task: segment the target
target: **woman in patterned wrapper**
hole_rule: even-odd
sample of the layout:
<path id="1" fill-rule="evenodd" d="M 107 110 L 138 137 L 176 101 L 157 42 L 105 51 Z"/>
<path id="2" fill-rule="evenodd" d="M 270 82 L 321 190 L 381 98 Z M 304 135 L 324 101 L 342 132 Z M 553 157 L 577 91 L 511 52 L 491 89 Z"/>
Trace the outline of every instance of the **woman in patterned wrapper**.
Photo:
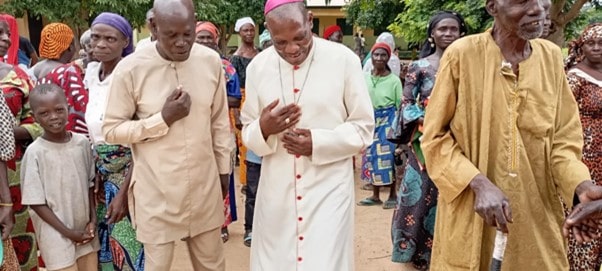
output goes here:
<path id="1" fill-rule="evenodd" d="M 583 162 L 587 165 L 596 184 L 602 186 L 602 105 L 600 101 L 602 97 L 602 23 L 596 23 L 588 26 L 577 40 L 571 42 L 566 67 L 568 71 L 567 79 L 579 106 L 580 116 L 583 129 L 584 144 L 583 151 Z M 599 270 L 602 263 L 602 243 L 599 239 L 582 244 L 577 243 L 572 236 L 569 240 L 569 247 L 568 256 L 571 270 L 576 271 Z"/>
<path id="2" fill-rule="evenodd" d="M 9 15 L 0 15 L 0 56 L 5 59 L 6 63 L 0 63 L 0 87 L 3 93 L 4 99 L 14 118 L 14 127 L 15 155 L 13 159 L 7 162 L 10 193 L 14 203 L 13 210 L 15 218 L 15 222 L 11 237 L 18 261 L 21 270 L 37 270 L 38 266 L 37 247 L 36 241 L 28 210 L 21 205 L 20 172 L 20 162 L 26 146 L 42 134 L 42 129 L 34 120 L 28 101 L 29 91 L 33 88 L 33 84 L 26 72 L 17 67 L 18 32 L 15 18 Z M 7 270 L 16 270 L 8 268 Z"/>
<path id="3" fill-rule="evenodd" d="M 246 77 L 246 70 L 251 61 L 260 51 L 254 44 L 256 34 L 254 21 L 249 17 L 245 17 L 237 20 L 235 26 L 235 31 L 239 33 L 242 42 L 230 59 L 231 63 L 236 70 L 240 81 L 240 88 L 242 96 L 241 105 L 241 109 L 245 99 Z M 239 176 L 240 183 L 243 185 L 242 192 L 246 194 L 247 184 L 247 179 L 246 177 L 247 169 L 245 161 L 246 159 L 247 148 L 244 146 L 240 137 L 240 129 L 237 132 L 237 140 L 240 163 Z"/>
<path id="4" fill-rule="evenodd" d="M 392 49 L 388 43 L 380 42 L 373 45 L 371 52 L 371 61 L 373 64 L 373 68 L 369 73 L 365 73 L 365 79 L 372 103 L 376 123 L 373 142 L 366 150 L 362 157 L 362 170 L 361 179 L 371 184 L 373 195 L 358 202 L 358 206 L 366 206 L 383 205 L 383 209 L 391 209 L 395 207 L 396 193 L 395 188 L 394 157 L 395 145 L 387 140 L 387 133 L 392 125 L 401 100 L 402 85 L 398 75 L 395 75 L 387 64 L 392 55 Z M 390 186 L 389 198 L 384 203 L 380 198 L 380 188 L 384 186 Z"/>
<path id="5" fill-rule="evenodd" d="M 467 30 L 463 18 L 455 12 L 442 11 L 434 15 L 429 22 L 427 33 L 427 37 L 420 54 L 420 59 L 410 64 L 407 75 L 406 75 L 400 119 L 407 123 L 417 121 L 419 128 L 412 137 L 404 176 L 399 188 L 397 203 L 393 216 L 392 227 L 392 236 L 393 246 L 392 261 L 400 263 L 408 270 L 428 270 L 432 246 L 438 193 L 437 189 L 427 174 L 420 144 L 421 130 L 426 106 L 434 84 L 440 58 L 447 47 L 455 40 L 466 34 Z"/>
<path id="6" fill-rule="evenodd" d="M 15 122 L 10 110 L 6 103 L 3 95 L 0 95 L 0 226 L 2 230 L 2 237 L 3 261 L 0 270 L 19 270 L 19 264 L 10 238 L 10 233 L 14 226 L 12 207 L 13 206 L 8 183 L 7 162 L 14 158 L 15 152 L 15 142 L 13 130 L 13 126 Z M 0 36 L 4 36 L 2 22 L 0 18 Z M 0 70 L 7 67 L 2 62 Z M 2 38 L 0 38 L 1 43 Z"/>
<path id="7" fill-rule="evenodd" d="M 104 12 L 97 16 L 91 24 L 90 43 L 92 53 L 99 62 L 88 63 L 85 81 L 89 90 L 90 100 L 87 106 L 85 118 L 89 129 L 89 136 L 93 144 L 97 176 L 97 196 L 100 202 L 97 208 L 98 222 L 98 234 L 101 246 L 98 259 L 99 270 L 124 271 L 144 271 L 144 256 L 142 244 L 136 240 L 135 232 L 128 214 L 128 190 L 133 168 L 132 153 L 129 147 L 116 144 L 107 144 L 101 130 L 103 117 L 106 107 L 105 102 L 108 94 L 114 68 L 122 59 L 134 51 L 132 33 L 132 29 L 128 21 L 120 15 L 108 12 Z"/>

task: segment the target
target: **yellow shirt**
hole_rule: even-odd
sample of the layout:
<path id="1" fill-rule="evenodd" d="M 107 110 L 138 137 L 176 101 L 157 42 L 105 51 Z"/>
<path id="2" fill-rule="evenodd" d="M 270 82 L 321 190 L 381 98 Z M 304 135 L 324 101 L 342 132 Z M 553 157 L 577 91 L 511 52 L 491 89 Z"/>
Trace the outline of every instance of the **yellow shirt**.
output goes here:
<path id="1" fill-rule="evenodd" d="M 142 243 L 160 244 L 187 237 L 191 237 L 220 226 L 224 220 L 219 178 L 218 174 L 229 174 L 231 141 L 226 94 L 222 64 L 219 55 L 211 49 L 194 44 L 189 59 L 183 62 L 173 62 L 163 59 L 158 53 L 155 46 L 144 47 L 121 61 L 115 69 L 109 91 L 102 130 L 107 142 L 111 144 L 132 144 L 134 167 L 130 190 L 133 197 L 129 203 L 138 238 Z M 175 122 L 169 128 L 162 119 L 161 111 L 166 99 L 179 84 L 189 94 L 192 102 L 188 116 Z"/>
<path id="2" fill-rule="evenodd" d="M 485 175 L 509 197 L 514 223 L 509 225 L 508 242 L 503 263 L 503 270 L 568 270 L 568 262 L 561 230 L 563 212 L 558 195 L 562 196 L 566 202 L 572 202 L 575 188 L 582 182 L 590 179 L 589 171 L 581 161 L 582 133 L 577 106 L 566 80 L 560 48 L 545 40 L 531 40 L 532 55 L 519 64 L 520 76 L 516 77 L 510 67 L 503 65 L 503 55 L 489 32 L 459 39 L 447 49 L 442 59 L 435 86 L 426 111 L 425 130 L 422 144 L 429 174 L 439 189 L 440 197 L 437 214 L 431 270 L 488 270 L 494 243 L 495 229 L 484 225 L 483 219 L 474 211 L 474 194 L 467 184 L 480 172 Z"/>

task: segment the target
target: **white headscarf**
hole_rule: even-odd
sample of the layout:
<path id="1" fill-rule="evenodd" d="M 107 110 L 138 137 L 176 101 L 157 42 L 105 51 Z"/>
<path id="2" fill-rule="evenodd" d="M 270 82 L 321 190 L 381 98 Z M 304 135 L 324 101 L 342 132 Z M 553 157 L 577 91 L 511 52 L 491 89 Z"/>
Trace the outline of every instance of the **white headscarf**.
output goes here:
<path id="1" fill-rule="evenodd" d="M 394 38 L 392 34 L 388 32 L 384 32 L 380 34 L 376 40 L 376 43 L 381 42 L 387 43 L 390 46 L 392 54 L 387 64 L 393 74 L 400 76 L 401 68 L 401 64 L 398 56 L 393 53 L 396 48 Z M 373 68 L 371 59 L 369 59 L 364 66 L 363 71 L 367 73 L 371 73 Z"/>
<path id="2" fill-rule="evenodd" d="M 248 17 L 243 17 L 245 18 L 241 18 L 236 21 L 234 30 L 237 32 L 239 32 L 243 25 L 244 26 L 246 24 L 250 24 L 254 26 L 255 28 L 255 24 L 252 18 Z"/>

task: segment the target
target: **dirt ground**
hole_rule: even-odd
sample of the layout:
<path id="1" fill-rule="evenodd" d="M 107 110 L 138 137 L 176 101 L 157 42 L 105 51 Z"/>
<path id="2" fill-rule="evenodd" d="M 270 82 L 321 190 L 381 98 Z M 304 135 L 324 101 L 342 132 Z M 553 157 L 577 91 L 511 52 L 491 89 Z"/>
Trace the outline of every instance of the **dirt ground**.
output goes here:
<path id="1" fill-rule="evenodd" d="M 356 206 L 355 211 L 355 266 L 357 271 L 386 271 L 399 270 L 404 269 L 400 265 L 392 263 L 390 259 L 392 247 L 390 233 L 391 222 L 393 210 L 385 210 L 380 206 L 364 207 Z M 240 192 L 240 184 L 237 182 L 237 204 L 238 220 L 229 226 L 230 239 L 225 245 L 225 252 L 227 271 L 245 271 L 249 270 L 249 262 L 250 248 L 243 245 L 244 223 L 244 196 Z M 171 270 L 178 271 L 184 271 L 193 270 L 190 262 L 188 253 L 184 243 L 177 243 L 176 256 Z M 360 189 L 359 171 L 356 170 L 356 187 L 355 192 L 356 202 L 370 195 L 371 191 L 365 191 Z M 385 200 L 389 193 L 388 188 L 381 192 L 381 199 Z"/>

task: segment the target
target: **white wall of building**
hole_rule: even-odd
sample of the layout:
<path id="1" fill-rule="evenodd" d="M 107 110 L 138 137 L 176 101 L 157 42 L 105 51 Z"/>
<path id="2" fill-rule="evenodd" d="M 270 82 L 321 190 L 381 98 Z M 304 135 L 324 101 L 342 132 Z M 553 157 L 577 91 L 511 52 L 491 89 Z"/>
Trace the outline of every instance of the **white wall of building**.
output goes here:
<path id="1" fill-rule="evenodd" d="M 307 0 L 307 6 L 310 7 L 325 7 L 326 5 L 326 0 Z M 331 0 L 329 5 L 327 6 L 337 7 L 341 7 L 345 5 L 349 0 Z"/>

